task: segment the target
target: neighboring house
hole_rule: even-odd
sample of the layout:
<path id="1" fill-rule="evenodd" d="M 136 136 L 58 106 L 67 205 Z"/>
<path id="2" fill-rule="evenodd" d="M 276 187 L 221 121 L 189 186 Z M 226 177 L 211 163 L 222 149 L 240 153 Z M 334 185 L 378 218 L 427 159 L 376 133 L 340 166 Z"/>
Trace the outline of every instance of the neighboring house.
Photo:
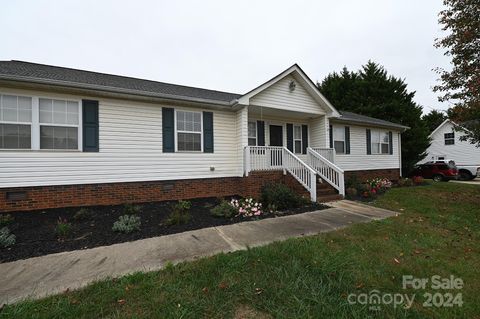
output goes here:
<path id="1" fill-rule="evenodd" d="M 102 205 L 228 195 L 258 196 L 262 185 L 268 182 L 283 182 L 314 200 L 324 201 L 344 195 L 344 179 L 356 175 L 360 179 L 375 177 L 399 178 L 401 163 L 401 133 L 408 127 L 348 112 L 339 112 L 323 97 L 316 86 L 296 64 L 246 94 L 236 94 L 66 68 L 16 61 L 0 61 L 0 211 L 25 210 L 67 206 Z"/>
<path id="2" fill-rule="evenodd" d="M 441 124 L 430 134 L 431 144 L 427 151 L 427 156 L 419 164 L 434 161 L 448 161 L 453 160 L 456 164 L 462 179 L 470 179 L 475 177 L 480 166 L 480 149 L 468 141 L 461 141 L 459 137 L 466 135 L 460 130 L 455 130 L 456 123 L 448 119 Z"/>

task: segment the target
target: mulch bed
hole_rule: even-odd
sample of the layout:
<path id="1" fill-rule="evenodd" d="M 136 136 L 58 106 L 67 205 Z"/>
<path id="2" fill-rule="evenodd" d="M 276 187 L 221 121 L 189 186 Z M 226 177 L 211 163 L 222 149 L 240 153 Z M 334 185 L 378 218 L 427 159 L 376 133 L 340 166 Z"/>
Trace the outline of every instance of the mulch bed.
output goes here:
<path id="1" fill-rule="evenodd" d="M 171 206 L 177 202 L 156 202 L 141 204 L 142 211 L 136 215 L 141 216 L 141 230 L 128 234 L 113 232 L 112 225 L 123 213 L 123 205 L 117 206 L 103 206 L 87 207 L 93 213 L 90 219 L 82 221 L 76 221 L 73 217 L 80 207 L 54 209 L 26 212 L 13 212 L 8 214 L 14 217 L 14 221 L 7 225 L 10 230 L 16 237 L 16 244 L 7 248 L 0 248 L 0 263 L 60 252 L 91 248 L 181 232 L 215 226 L 230 224 L 257 219 L 271 218 L 328 208 L 323 205 L 313 204 L 283 212 L 263 216 L 259 218 L 246 218 L 238 216 L 230 219 L 213 217 L 209 210 L 218 204 L 218 199 L 212 198 L 190 200 L 192 204 L 190 221 L 186 224 L 166 226 L 165 221 L 172 210 Z M 55 230 L 59 218 L 65 219 L 73 225 L 69 236 L 64 240 L 59 240 Z"/>

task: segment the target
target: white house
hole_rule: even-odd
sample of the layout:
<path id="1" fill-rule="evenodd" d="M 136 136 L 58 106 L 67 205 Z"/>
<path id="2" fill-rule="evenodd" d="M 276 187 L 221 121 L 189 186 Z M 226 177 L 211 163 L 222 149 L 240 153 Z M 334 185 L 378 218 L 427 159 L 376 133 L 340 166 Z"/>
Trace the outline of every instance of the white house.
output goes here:
<path id="1" fill-rule="evenodd" d="M 344 194 L 344 179 L 356 174 L 358 178 L 385 177 L 395 179 L 399 178 L 401 163 L 401 134 L 407 127 L 401 125 L 348 112 L 340 112 L 326 100 L 301 68 L 296 64 L 246 94 L 229 93 L 93 72 L 17 61 L 0 61 L 0 211 L 28 210 L 67 206 L 101 205 L 213 196 L 240 195 L 257 196 L 262 185 L 269 181 L 282 182 L 308 194 L 312 200 L 324 200 Z"/>
<path id="2" fill-rule="evenodd" d="M 468 175 L 475 176 L 475 173 L 480 165 L 480 149 L 468 141 L 461 141 L 460 138 L 466 134 L 459 130 L 455 130 L 456 123 L 448 119 L 442 123 L 430 134 L 431 144 L 427 151 L 427 156 L 420 162 L 422 163 L 439 160 L 453 160 L 459 168 L 460 173 L 463 173 Z"/>

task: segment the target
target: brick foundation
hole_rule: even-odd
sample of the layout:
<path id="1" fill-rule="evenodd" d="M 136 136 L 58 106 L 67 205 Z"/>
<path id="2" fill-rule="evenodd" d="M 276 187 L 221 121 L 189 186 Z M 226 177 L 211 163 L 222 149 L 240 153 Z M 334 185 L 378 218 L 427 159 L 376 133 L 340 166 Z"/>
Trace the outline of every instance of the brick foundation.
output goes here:
<path id="1" fill-rule="evenodd" d="M 364 182 L 369 179 L 376 178 L 386 178 L 390 180 L 395 181 L 400 178 L 400 169 L 396 168 L 390 169 L 380 169 L 372 170 L 350 171 L 345 171 L 345 182 L 348 184 L 349 179 L 356 178 L 360 182 Z"/>
<path id="2" fill-rule="evenodd" d="M 253 172 L 247 177 L 235 177 L 200 179 L 164 181 L 136 182 L 94 184 L 78 185 L 8 188 L 0 189 L 0 212 L 23 211 L 52 208 L 103 205 L 115 205 L 127 203 L 136 203 L 209 197 L 220 197 L 233 195 L 259 197 L 263 186 L 270 182 L 283 183 L 299 194 L 308 198 L 310 194 L 290 174 L 284 175 L 282 171 L 271 171 L 267 172 Z M 7 193 L 18 192 L 17 195 L 24 195 L 20 193 L 25 192 L 25 199 L 7 199 Z"/>

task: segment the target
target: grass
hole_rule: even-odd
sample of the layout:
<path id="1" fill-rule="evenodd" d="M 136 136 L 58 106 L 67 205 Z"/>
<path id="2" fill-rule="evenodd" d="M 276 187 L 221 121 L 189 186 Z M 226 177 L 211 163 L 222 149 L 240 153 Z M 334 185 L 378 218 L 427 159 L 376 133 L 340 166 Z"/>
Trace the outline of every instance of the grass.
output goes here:
<path id="1" fill-rule="evenodd" d="M 366 318 L 422 318 L 426 317 L 445 318 L 461 317 L 474 318 L 480 314 L 480 280 L 478 268 L 480 257 L 478 250 L 480 246 L 480 188 L 474 185 L 440 183 L 422 187 L 393 189 L 376 201 L 374 205 L 398 211 L 403 214 L 386 220 L 357 225 L 338 231 L 300 239 L 293 239 L 263 247 L 213 257 L 167 267 L 159 272 L 133 274 L 119 279 L 102 281 L 79 291 L 71 292 L 37 301 L 25 302 L 5 307 L 0 313 L 0 318 L 88 318 L 97 317 L 120 318 L 224 318 L 241 317 L 245 314 L 262 318 Z M 429 278 L 433 275 L 461 277 L 464 282 L 464 288 L 453 293 L 462 292 L 464 303 L 462 307 L 442 308 L 422 306 L 424 292 L 436 292 L 431 289 L 418 291 L 402 289 L 402 275 L 412 275 L 418 278 Z M 351 293 L 367 293 L 374 289 L 387 293 L 417 294 L 410 310 L 383 304 L 379 310 L 370 310 L 368 305 L 350 305 L 346 298 Z"/>

